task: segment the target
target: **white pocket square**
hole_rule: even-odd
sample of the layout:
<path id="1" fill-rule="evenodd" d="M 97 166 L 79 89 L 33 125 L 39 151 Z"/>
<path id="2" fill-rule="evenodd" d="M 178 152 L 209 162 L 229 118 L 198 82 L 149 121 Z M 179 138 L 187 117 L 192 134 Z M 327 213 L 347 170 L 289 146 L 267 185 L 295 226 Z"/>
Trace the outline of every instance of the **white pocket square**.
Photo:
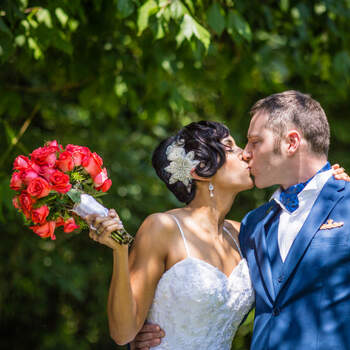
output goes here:
<path id="1" fill-rule="evenodd" d="M 340 227 L 344 225 L 344 222 L 334 222 L 334 220 L 330 219 L 325 223 L 326 224 L 321 225 L 320 230 L 324 230 L 329 229 Z"/>

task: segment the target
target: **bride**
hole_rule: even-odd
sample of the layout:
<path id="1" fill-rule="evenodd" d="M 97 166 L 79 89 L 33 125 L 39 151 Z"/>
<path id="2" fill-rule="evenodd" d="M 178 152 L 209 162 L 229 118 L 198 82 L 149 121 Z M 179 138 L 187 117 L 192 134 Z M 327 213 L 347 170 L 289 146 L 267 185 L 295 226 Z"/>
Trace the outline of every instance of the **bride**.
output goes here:
<path id="1" fill-rule="evenodd" d="M 165 333 L 160 344 L 154 349 L 185 349 L 230 350 L 235 331 L 254 304 L 254 295 L 246 261 L 242 258 L 238 244 L 239 222 L 224 220 L 238 193 L 254 187 L 247 166 L 242 157 L 242 149 L 238 147 L 226 127 L 220 123 L 203 121 L 187 125 L 175 135 L 163 141 L 154 152 L 152 162 L 158 175 L 168 188 L 186 206 L 148 216 L 139 229 L 130 253 L 127 245 L 120 245 L 110 238 L 110 233 L 123 227 L 116 212 L 112 209 L 107 217 L 87 216 L 87 222 L 98 230 L 90 232 L 90 238 L 113 249 L 113 271 L 108 300 L 108 317 L 111 336 L 118 345 L 126 344 L 133 340 L 146 321 L 161 325 Z"/>
<path id="2" fill-rule="evenodd" d="M 121 228 L 121 223 L 116 220 L 117 214 L 111 209 L 109 217 L 88 216 L 87 221 L 96 227 L 98 232 L 91 230 L 89 237 L 113 249 L 114 265 L 108 300 L 108 314 L 110 333 L 115 342 L 121 345 L 132 341 L 143 325 L 145 320 L 162 325 L 166 335 L 157 349 L 230 349 L 233 337 L 240 323 L 253 305 L 254 297 L 246 261 L 242 259 L 238 243 L 239 222 L 224 220 L 238 193 L 254 186 L 246 164 L 242 159 L 242 149 L 238 147 L 226 127 L 220 123 L 204 121 L 187 125 L 175 135 L 163 141 L 154 152 L 152 162 L 157 174 L 180 201 L 186 203 L 185 207 L 172 209 L 166 212 L 153 214 L 146 218 L 139 229 L 129 255 L 127 245 L 120 245 L 109 237 L 111 232 Z"/>

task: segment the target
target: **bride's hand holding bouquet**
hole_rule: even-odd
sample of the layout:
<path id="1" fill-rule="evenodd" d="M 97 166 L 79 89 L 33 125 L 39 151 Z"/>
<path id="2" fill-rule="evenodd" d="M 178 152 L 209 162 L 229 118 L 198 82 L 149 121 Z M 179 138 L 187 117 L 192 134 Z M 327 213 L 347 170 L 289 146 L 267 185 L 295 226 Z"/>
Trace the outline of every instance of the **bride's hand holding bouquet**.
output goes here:
<path id="1" fill-rule="evenodd" d="M 117 213 L 113 208 L 108 211 L 108 216 L 99 216 L 95 214 L 91 214 L 85 217 L 86 222 L 90 225 L 90 229 L 89 236 L 98 243 L 103 244 L 112 249 L 124 249 L 120 247 L 127 247 L 126 243 L 122 245 L 115 240 L 111 237 L 111 233 L 119 235 L 119 238 L 122 239 L 121 235 L 117 232 L 122 232 L 124 229 L 123 225 Z"/>

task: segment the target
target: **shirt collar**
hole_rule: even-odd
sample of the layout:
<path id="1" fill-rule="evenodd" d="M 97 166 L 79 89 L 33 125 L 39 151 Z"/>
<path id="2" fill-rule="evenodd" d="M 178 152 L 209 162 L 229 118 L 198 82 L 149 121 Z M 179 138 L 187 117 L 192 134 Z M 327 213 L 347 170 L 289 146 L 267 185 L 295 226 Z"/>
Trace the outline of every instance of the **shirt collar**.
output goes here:
<path id="1" fill-rule="evenodd" d="M 302 202 L 304 198 L 308 196 L 317 195 L 322 189 L 325 184 L 332 175 L 333 173 L 333 169 L 329 169 L 331 170 L 324 171 L 315 175 L 305 187 L 297 196 L 298 196 L 299 202 Z M 272 195 L 270 199 L 270 200 L 274 200 L 285 210 L 289 213 L 289 212 L 285 207 L 279 200 L 282 189 L 280 186 Z M 297 209 L 295 212 L 299 211 Z"/>

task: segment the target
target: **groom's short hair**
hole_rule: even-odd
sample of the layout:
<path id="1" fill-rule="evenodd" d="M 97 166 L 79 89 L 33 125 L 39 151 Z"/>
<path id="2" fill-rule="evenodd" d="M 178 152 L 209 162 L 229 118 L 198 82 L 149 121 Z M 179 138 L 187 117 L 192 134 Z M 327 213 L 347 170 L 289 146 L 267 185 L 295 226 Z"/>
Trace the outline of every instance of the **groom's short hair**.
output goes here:
<path id="1" fill-rule="evenodd" d="M 328 156 L 328 152 L 330 140 L 330 133 L 329 126 L 326 115 L 319 102 L 311 98 L 311 96 L 294 90 L 290 90 L 281 93 L 277 93 L 257 101 L 253 106 L 250 111 L 251 116 L 263 113 L 268 115 L 268 119 L 265 127 L 272 130 L 275 135 L 275 150 L 278 154 L 280 150 L 281 137 L 287 129 L 287 125 L 291 123 L 299 129 L 308 143 L 312 151 L 316 154 Z"/>

